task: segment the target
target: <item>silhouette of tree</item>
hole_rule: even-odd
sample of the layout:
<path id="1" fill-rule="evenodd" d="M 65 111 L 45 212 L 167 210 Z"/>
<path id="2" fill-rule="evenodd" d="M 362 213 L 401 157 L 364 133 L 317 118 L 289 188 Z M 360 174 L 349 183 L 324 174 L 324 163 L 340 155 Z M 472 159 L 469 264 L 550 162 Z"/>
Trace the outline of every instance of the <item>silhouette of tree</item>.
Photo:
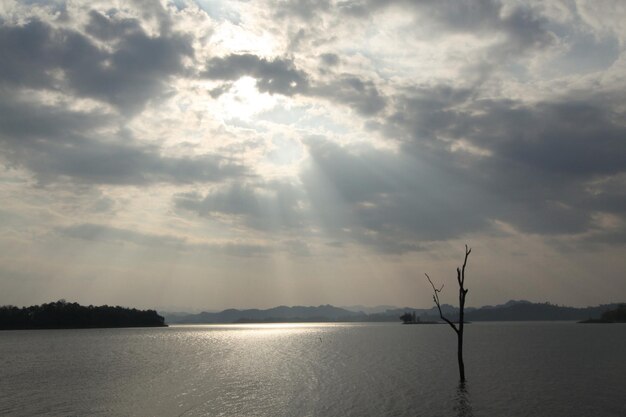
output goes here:
<path id="1" fill-rule="evenodd" d="M 465 256 L 463 264 L 461 268 L 457 268 L 457 280 L 459 287 L 459 314 L 458 327 L 451 321 L 443 315 L 440 304 L 439 295 L 443 288 L 443 283 L 439 289 L 433 283 L 428 274 L 425 274 L 433 289 L 433 299 L 439 311 L 440 318 L 450 325 L 457 335 L 457 356 L 461 383 L 465 382 L 465 374 L 463 358 L 463 345 L 464 323 L 464 311 L 465 301 L 468 290 L 464 288 L 465 272 L 468 257 L 472 250 L 465 244 Z"/>
<path id="2" fill-rule="evenodd" d="M 619 322 L 623 323 L 626 322 L 626 304 L 619 304 L 618 308 L 604 312 L 601 317 L 600 321 L 611 322 Z"/>
<path id="3" fill-rule="evenodd" d="M 399 317 L 405 324 L 411 323 L 413 320 L 414 322 L 413 317 L 411 313 L 408 312 Z"/>
<path id="4" fill-rule="evenodd" d="M 13 306 L 0 306 L 0 330 L 33 329 L 80 328 L 115 327 L 131 327 L 164 326 L 164 318 L 152 309 L 143 311 L 129 308 L 104 306 L 96 307 L 91 305 L 87 307 L 75 303 L 70 303 L 63 299 L 58 301 L 34 306 L 20 308 Z"/>

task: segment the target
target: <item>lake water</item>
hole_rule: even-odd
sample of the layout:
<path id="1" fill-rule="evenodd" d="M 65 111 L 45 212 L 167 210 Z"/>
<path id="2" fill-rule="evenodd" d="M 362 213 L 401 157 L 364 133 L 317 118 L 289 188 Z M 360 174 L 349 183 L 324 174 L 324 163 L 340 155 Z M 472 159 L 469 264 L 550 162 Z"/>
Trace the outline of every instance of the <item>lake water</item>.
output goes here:
<path id="1" fill-rule="evenodd" d="M 585 325 L 573 323 L 475 323 L 466 327 L 465 363 L 468 382 L 464 389 L 458 385 L 455 335 L 447 325 L 405 325 L 387 324 L 308 324 L 181 326 L 166 328 L 17 331 L 0 331 L 0 416 L 272 416 L 552 416 L 626 416 L 626 325 Z"/>

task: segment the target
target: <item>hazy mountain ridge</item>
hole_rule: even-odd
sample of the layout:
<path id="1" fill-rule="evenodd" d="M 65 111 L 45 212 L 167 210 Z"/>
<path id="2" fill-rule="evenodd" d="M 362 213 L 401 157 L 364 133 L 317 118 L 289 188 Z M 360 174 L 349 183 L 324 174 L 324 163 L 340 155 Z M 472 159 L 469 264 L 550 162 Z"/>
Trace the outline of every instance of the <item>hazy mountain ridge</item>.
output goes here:
<path id="1" fill-rule="evenodd" d="M 522 320 L 526 321 L 557 320 L 581 320 L 600 317 L 605 311 L 613 309 L 617 307 L 619 303 L 610 304 L 581 308 L 563 306 L 559 306 L 547 303 L 518 303 L 507 307 L 499 308 L 483 308 L 467 313 L 466 318 L 470 321 L 515 321 Z"/>
<path id="2" fill-rule="evenodd" d="M 217 313 L 205 312 L 188 315 L 161 313 L 169 324 L 198 324 L 248 322 L 379 322 L 387 321 L 391 322 L 400 321 L 399 316 L 407 312 L 413 312 L 422 320 L 439 320 L 439 313 L 436 306 L 428 309 L 404 308 L 391 308 L 381 312 L 367 313 L 363 311 L 355 311 L 330 305 L 318 306 L 280 306 L 264 310 L 260 309 L 227 309 Z M 617 307 L 620 303 L 614 303 L 582 308 L 574 307 L 560 306 L 548 303 L 535 303 L 525 300 L 511 300 L 505 303 L 493 306 L 489 305 L 478 308 L 470 307 L 465 309 L 466 321 L 527 321 L 582 320 L 592 318 L 599 318 L 603 312 Z M 453 320 L 457 318 L 458 308 L 444 303 L 441 308 L 445 316 Z"/>
<path id="3" fill-rule="evenodd" d="M 243 310 L 233 309 L 227 309 L 217 313 L 204 312 L 197 314 L 192 314 L 185 316 L 179 316 L 171 317 L 166 315 L 169 323 L 231 323 L 245 321 L 249 321 L 253 322 L 260 321 L 359 321 L 358 318 L 366 319 L 367 315 L 363 313 L 354 312 L 341 308 L 328 305 L 321 305 L 316 307 L 312 306 L 280 306 L 264 310 L 256 309 L 247 309 Z"/>

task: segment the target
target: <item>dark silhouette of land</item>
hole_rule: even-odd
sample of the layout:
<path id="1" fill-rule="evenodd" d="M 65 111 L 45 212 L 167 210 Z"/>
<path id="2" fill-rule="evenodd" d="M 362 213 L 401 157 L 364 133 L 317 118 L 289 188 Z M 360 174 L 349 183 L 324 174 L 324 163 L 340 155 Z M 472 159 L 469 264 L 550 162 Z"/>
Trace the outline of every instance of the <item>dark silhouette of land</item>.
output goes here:
<path id="1" fill-rule="evenodd" d="M 196 314 L 179 313 L 173 314 L 163 313 L 168 324 L 207 324 L 230 323 L 269 323 L 292 322 L 398 322 L 400 317 L 407 313 L 415 316 L 421 323 L 428 322 L 440 322 L 439 313 L 437 307 L 422 309 L 409 307 L 399 308 L 389 308 L 382 312 L 367 314 L 361 311 L 354 311 L 329 305 L 318 306 L 281 306 L 268 309 L 229 309 L 219 312 L 204 312 Z M 512 300 L 503 304 L 484 306 L 480 308 L 470 307 L 465 307 L 464 322 L 495 321 L 578 321 L 588 319 L 599 319 L 604 312 L 617 308 L 620 304 L 616 303 L 580 308 L 555 305 L 547 302 L 543 303 L 535 303 L 523 300 Z M 453 322 L 458 323 L 459 317 L 458 308 L 447 304 L 441 304 L 441 311 Z"/>
<path id="2" fill-rule="evenodd" d="M 168 323 L 200 324 L 221 323 L 267 323 L 290 322 L 352 322 L 367 321 L 369 316 L 361 312 L 354 312 L 329 305 L 321 305 L 316 307 L 310 306 L 295 306 L 291 307 L 285 306 L 280 306 L 265 310 L 255 309 L 240 310 L 234 309 L 229 309 L 216 313 L 204 312 L 197 314 L 166 316 Z M 397 322 L 397 314 L 394 318 Z"/>
<path id="3" fill-rule="evenodd" d="M 428 321 L 426 320 L 422 321 L 420 317 L 416 315 L 415 311 L 414 313 L 406 313 L 399 317 L 403 322 L 403 324 L 438 324 L 438 322 L 434 321 Z"/>
<path id="4" fill-rule="evenodd" d="M 547 302 L 543 303 L 534 303 L 523 301 L 502 308 L 494 307 L 485 307 L 466 313 L 466 319 L 474 322 L 479 321 L 576 321 L 588 318 L 599 318 L 605 311 L 618 307 L 617 303 L 596 306 L 592 307 L 579 308 L 555 305 Z"/>
<path id="5" fill-rule="evenodd" d="M 580 323 L 626 323 L 626 304 L 621 304 L 615 309 L 609 310 L 604 312 L 599 319 L 595 319 L 591 318 L 586 320 L 580 321 Z"/>
<path id="6" fill-rule="evenodd" d="M 165 326 L 163 317 L 153 310 L 141 310 L 125 308 L 117 306 L 82 306 L 77 303 L 69 303 L 64 300 L 33 306 L 20 308 L 13 306 L 0 306 L 0 330 L 51 329 L 78 328 L 106 328 L 129 327 L 161 327 Z"/>

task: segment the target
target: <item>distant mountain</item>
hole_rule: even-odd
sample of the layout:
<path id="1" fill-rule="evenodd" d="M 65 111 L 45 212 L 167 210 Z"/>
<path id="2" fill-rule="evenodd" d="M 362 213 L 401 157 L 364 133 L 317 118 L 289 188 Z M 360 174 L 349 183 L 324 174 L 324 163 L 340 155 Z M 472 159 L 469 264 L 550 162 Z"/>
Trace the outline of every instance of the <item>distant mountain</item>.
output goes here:
<path id="1" fill-rule="evenodd" d="M 611 304 L 592 307 L 579 308 L 553 305 L 549 303 L 538 303 L 524 302 L 510 305 L 506 307 L 485 307 L 465 314 L 467 321 L 538 321 L 581 320 L 600 317 L 606 311 L 617 307 L 618 304 Z"/>
<path id="2" fill-rule="evenodd" d="M 621 304 L 615 309 L 613 309 L 603 312 L 599 319 L 587 319 L 579 322 L 582 323 L 626 323 L 626 304 Z"/>
<path id="3" fill-rule="evenodd" d="M 519 304 L 533 304 L 532 302 L 525 300 L 510 300 L 506 302 L 506 303 L 493 306 L 489 305 L 482 306 L 480 309 L 501 308 L 505 308 L 513 306 Z"/>
<path id="4" fill-rule="evenodd" d="M 328 305 L 321 305 L 316 307 L 294 306 L 295 307 L 280 306 L 265 310 L 255 309 L 240 310 L 234 309 L 229 309 L 216 313 L 203 312 L 198 314 L 193 314 L 185 316 L 166 316 L 167 323 L 218 323 L 251 322 L 300 321 L 319 321 L 323 322 L 330 321 L 367 321 L 367 315 Z"/>
<path id="5" fill-rule="evenodd" d="M 385 311 L 385 315 L 399 316 L 407 312 L 414 313 L 419 317 L 432 319 L 434 316 L 439 317 L 439 312 L 436 306 L 434 306 L 428 309 L 420 309 L 408 307 L 392 309 Z M 447 316 L 458 316 L 458 308 L 448 304 L 442 304 L 441 307 L 442 313 Z M 466 307 L 465 310 L 466 313 L 477 309 L 473 307 Z"/>
<path id="6" fill-rule="evenodd" d="M 205 312 L 185 315 L 180 313 L 172 315 L 164 314 L 167 323 L 174 324 L 228 323 L 257 322 L 395 322 L 400 321 L 399 317 L 406 313 L 413 313 L 423 321 L 436 321 L 440 320 L 438 308 L 434 307 L 428 309 L 404 308 L 392 307 L 384 310 L 380 307 L 359 309 L 358 311 L 351 311 L 355 306 L 348 308 L 341 308 L 328 305 L 321 305 L 316 307 L 294 306 L 295 307 L 281 306 L 265 310 L 255 309 L 240 310 L 236 309 L 228 309 L 221 312 Z M 559 306 L 548 303 L 535 303 L 524 300 L 511 300 L 503 304 L 478 308 L 470 307 L 465 309 L 465 316 L 468 321 L 543 321 L 566 320 L 574 321 L 598 318 L 606 311 L 617 308 L 618 303 L 582 308 Z M 451 320 L 458 320 L 458 308 L 448 304 L 441 305 L 443 314 Z"/>

